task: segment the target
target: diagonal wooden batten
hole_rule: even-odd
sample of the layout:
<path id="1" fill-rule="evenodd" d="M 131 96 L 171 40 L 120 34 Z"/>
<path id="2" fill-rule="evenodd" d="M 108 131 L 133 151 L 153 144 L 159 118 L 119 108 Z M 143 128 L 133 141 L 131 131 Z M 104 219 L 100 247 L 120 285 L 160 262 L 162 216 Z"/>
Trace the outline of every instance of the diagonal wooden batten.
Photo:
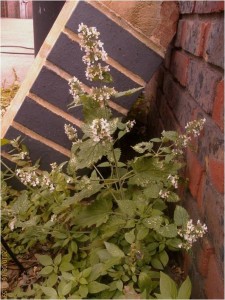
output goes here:
<path id="1" fill-rule="evenodd" d="M 53 113 L 63 118 L 67 121 L 68 121 L 77 126 L 80 127 L 83 125 L 83 122 L 77 119 L 64 111 L 48 102 L 47 101 L 32 93 L 30 93 L 29 92 L 28 97 L 43 107 L 47 109 Z"/>
<path id="2" fill-rule="evenodd" d="M 79 2 L 80 1 L 67 1 L 59 14 L 55 23 L 52 27 L 34 61 L 25 79 L 22 83 L 16 95 L 12 101 L 10 106 L 7 110 L 2 120 L 1 129 L 1 137 L 4 137 L 7 131 L 12 123 L 24 100 L 35 81 L 37 77 L 45 63 L 47 57 L 58 38 L 65 26 L 65 20 L 68 20 Z"/>
<path id="3" fill-rule="evenodd" d="M 108 56 L 107 62 L 108 64 L 116 69 L 134 82 L 144 87 L 146 84 L 146 83 L 141 77 L 124 67 L 119 63 L 115 60 Z M 80 39 L 76 33 L 67 28 L 65 28 L 63 32 L 65 34 L 73 41 L 77 42 L 79 45 Z"/>
<path id="4" fill-rule="evenodd" d="M 157 44 L 155 39 L 152 39 L 143 34 L 139 29 L 135 27 L 130 23 L 117 14 L 115 12 L 105 5 L 104 6 L 104 1 L 96 1 L 88 0 L 86 2 L 104 14 L 110 19 L 131 34 L 138 40 L 144 44 L 151 49 L 161 57 L 163 58 L 165 57 L 165 53 L 162 49 L 162 47 L 158 44 Z"/>
<path id="5" fill-rule="evenodd" d="M 52 62 L 46 61 L 45 65 L 47 68 L 48 69 L 52 71 L 59 76 L 64 79 L 68 81 L 68 80 L 74 76 L 71 75 L 54 64 Z M 116 103 L 112 102 L 114 101 L 109 101 L 109 106 L 112 108 L 125 116 L 128 114 L 128 110 L 125 108 Z M 85 92 L 89 94 L 90 94 L 91 90 L 91 88 L 86 85 L 83 83 L 82 82 L 82 87 Z"/>
<path id="6" fill-rule="evenodd" d="M 68 157 L 70 157 L 71 152 L 67 149 L 48 139 L 40 135 L 29 129 L 18 123 L 14 121 L 13 120 L 12 127 L 14 128 L 28 136 L 42 143 L 60 153 Z"/>

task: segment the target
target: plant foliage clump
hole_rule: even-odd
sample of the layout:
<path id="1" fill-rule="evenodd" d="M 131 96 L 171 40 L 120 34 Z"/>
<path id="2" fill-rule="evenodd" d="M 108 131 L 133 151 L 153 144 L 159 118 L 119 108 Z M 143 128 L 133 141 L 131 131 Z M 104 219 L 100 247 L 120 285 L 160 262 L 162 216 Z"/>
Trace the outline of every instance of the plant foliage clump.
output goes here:
<path id="1" fill-rule="evenodd" d="M 78 299 L 96 298 L 101 299 L 126 298 L 163 299 L 168 298 L 178 299 L 190 298 L 191 284 L 188 276 L 180 287 L 165 273 L 170 259 L 171 252 L 183 249 L 189 250 L 194 242 L 206 232 L 206 226 L 199 221 L 194 225 L 187 212 L 179 203 L 180 199 L 177 192 L 180 179 L 179 172 L 184 165 L 183 152 L 190 142 L 193 135 L 197 136 L 202 128 L 204 120 L 190 122 L 186 127 L 186 131 L 181 135 L 173 131 L 163 131 L 161 137 L 137 144 L 132 148 L 136 154 L 134 158 L 124 162 L 119 144 L 120 140 L 130 131 L 135 124 L 133 120 L 124 121 L 113 117 L 109 106 L 111 97 L 119 97 L 133 93 L 137 88 L 124 92 L 118 92 L 106 85 L 112 81 L 109 66 L 104 63 L 107 59 L 107 55 L 100 40 L 96 28 L 81 24 L 78 29 L 81 45 L 85 52 L 83 60 L 86 65 L 86 76 L 89 81 L 101 83 L 96 87 L 92 87 L 88 93 L 77 78 L 69 80 L 70 92 L 74 97 L 70 107 L 82 105 L 84 117 L 83 136 L 79 138 L 76 129 L 69 125 L 65 125 L 65 131 L 72 144 L 70 161 L 59 165 L 52 163 L 50 172 L 40 170 L 38 163 L 33 165 L 29 158 L 29 152 L 19 139 L 11 141 L 3 140 L 2 143 L 10 143 L 16 152 L 11 154 L 11 158 L 17 165 L 16 171 L 12 171 L 5 165 L 6 171 L 2 173 L 2 233 L 15 254 L 31 252 L 35 254 L 36 263 L 40 268 L 36 281 L 21 287 L 16 288 L 7 296 L 23 298 Z M 13 190 L 6 182 L 14 175 L 25 187 L 19 191 Z"/>

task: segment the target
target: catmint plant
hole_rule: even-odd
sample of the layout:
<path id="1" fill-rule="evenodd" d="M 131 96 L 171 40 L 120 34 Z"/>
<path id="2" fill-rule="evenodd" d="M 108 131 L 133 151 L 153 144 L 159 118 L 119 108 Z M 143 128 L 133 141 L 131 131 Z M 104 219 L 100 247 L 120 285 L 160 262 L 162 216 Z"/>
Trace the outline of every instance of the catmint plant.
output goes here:
<path id="1" fill-rule="evenodd" d="M 148 299 L 162 297 L 166 285 L 173 285 L 172 297 L 190 297 L 191 281 L 187 278 L 180 288 L 162 271 L 170 267 L 170 251 L 190 250 L 193 244 L 207 232 L 207 227 L 198 220 L 195 226 L 183 206 L 177 204 L 181 201 L 177 191 L 181 182 L 180 171 L 184 165 L 183 154 L 185 148 L 191 144 L 193 138 L 198 138 L 206 120 L 196 120 L 188 123 L 182 135 L 172 131 L 163 131 L 161 136 L 132 146 L 134 157 L 127 162 L 119 146 L 123 141 L 123 136 L 130 132 L 135 125 L 135 120 L 125 120 L 113 117 L 109 104 L 112 97 L 118 97 L 131 94 L 141 88 L 118 93 L 113 87 L 106 86 L 112 79 L 109 66 L 106 64 L 108 56 L 104 49 L 103 44 L 99 39 L 100 35 L 96 28 L 80 24 L 78 30 L 81 48 L 85 53 L 82 59 L 86 67 L 86 77 L 92 85 L 97 81 L 98 85 L 88 89 L 75 77 L 71 78 L 68 83 L 73 100 L 68 109 L 81 105 L 83 110 L 84 122 L 82 126 L 83 136 L 78 138 L 77 130 L 71 124 L 65 124 L 64 131 L 71 143 L 70 161 L 58 165 L 55 161 L 50 166 L 50 171 L 41 171 L 38 164 L 32 165 L 28 151 L 19 139 L 4 142 L 11 144 L 15 152 L 10 154 L 17 166 L 15 171 L 5 165 L 6 170 L 3 177 L 2 202 L 2 232 L 15 253 L 35 253 L 36 263 L 35 267 L 40 270 L 32 284 L 19 287 L 9 293 L 9 297 L 15 298 L 86 299 L 114 299 L 131 297 Z M 24 189 L 15 192 L 7 183 L 7 179 L 14 177 L 24 185 Z"/>

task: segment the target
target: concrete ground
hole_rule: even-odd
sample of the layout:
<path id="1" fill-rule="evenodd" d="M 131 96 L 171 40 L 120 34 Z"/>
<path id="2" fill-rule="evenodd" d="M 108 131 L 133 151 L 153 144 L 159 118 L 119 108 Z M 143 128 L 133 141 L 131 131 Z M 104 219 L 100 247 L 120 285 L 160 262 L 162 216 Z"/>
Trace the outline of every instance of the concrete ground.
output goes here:
<path id="1" fill-rule="evenodd" d="M 20 82 L 22 82 L 24 79 L 34 59 L 34 52 L 33 29 L 33 19 L 19 19 L 5 18 L 1 18 L 1 43 L 0 52 L 1 82 L 1 86 L 3 85 L 6 87 L 13 83 L 14 79 L 14 74 L 13 69 L 15 69 L 17 75 Z"/>

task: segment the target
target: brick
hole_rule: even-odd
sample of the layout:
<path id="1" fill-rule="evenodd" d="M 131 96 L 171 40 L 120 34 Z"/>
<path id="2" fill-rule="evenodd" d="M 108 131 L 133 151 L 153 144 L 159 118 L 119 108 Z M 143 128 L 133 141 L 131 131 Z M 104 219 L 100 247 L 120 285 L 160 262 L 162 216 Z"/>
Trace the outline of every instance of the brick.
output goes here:
<path id="1" fill-rule="evenodd" d="M 182 14 L 189 14 L 193 13 L 195 4 L 195 1 L 179 1 L 179 6 L 181 15 Z"/>
<path id="2" fill-rule="evenodd" d="M 172 73 L 182 86 L 186 86 L 187 82 L 188 67 L 189 67 L 190 60 L 189 56 L 184 53 L 179 51 L 175 51 L 172 56 L 172 59 L 170 69 Z"/>
<path id="3" fill-rule="evenodd" d="M 212 113 L 214 97 L 215 97 L 215 91 L 218 81 L 222 78 L 222 73 L 217 70 L 211 69 L 209 65 L 203 62 L 194 59 L 190 61 L 188 73 L 187 84 L 187 88 L 191 96 L 196 100 L 206 113 L 210 114 Z"/>
<path id="4" fill-rule="evenodd" d="M 195 13 L 200 13 L 198 14 L 206 13 L 219 12 L 224 11 L 224 1 L 196 1 L 195 7 L 194 10 Z"/>
<path id="5" fill-rule="evenodd" d="M 197 200 L 197 204 L 199 212 L 199 214 L 202 216 L 200 217 L 204 217 L 204 210 L 203 201 L 205 186 L 206 181 L 206 177 L 205 172 L 202 176 L 200 181 L 198 190 L 196 200 Z"/>
<path id="6" fill-rule="evenodd" d="M 223 195 L 217 192 L 217 191 L 212 185 L 209 179 L 207 178 L 205 189 L 203 202 L 205 207 L 205 222 L 207 226 L 208 230 L 208 235 L 215 249 L 215 254 L 217 258 L 220 262 L 221 272 L 223 268 L 224 256 L 224 202 Z"/>
<path id="7" fill-rule="evenodd" d="M 186 21 L 182 19 L 180 19 L 178 23 L 176 36 L 175 39 L 175 46 L 178 47 L 182 47 L 182 39 L 185 34 L 185 31 Z"/>
<path id="8" fill-rule="evenodd" d="M 208 273 L 207 279 L 205 281 L 205 285 L 204 287 L 205 293 L 208 299 L 224 299 L 224 295 L 223 278 L 222 274 L 219 270 L 217 261 L 215 255 L 212 255 L 209 260 Z"/>
<path id="9" fill-rule="evenodd" d="M 222 160 L 218 160 L 210 156 L 208 162 L 208 170 L 210 179 L 212 183 L 218 192 L 222 194 L 223 192 L 224 194 L 224 161 Z"/>
<path id="10" fill-rule="evenodd" d="M 222 80 L 222 81 L 218 83 L 216 90 L 216 94 L 213 106 L 213 110 L 212 117 L 213 119 L 222 131 L 223 133 L 224 131 L 224 80 Z"/>
<path id="11" fill-rule="evenodd" d="M 169 73 L 165 73 L 164 85 L 163 90 L 166 97 L 169 105 L 172 109 L 174 114 L 180 125 L 183 129 L 188 122 L 193 119 L 193 114 L 197 107 L 197 104 L 189 94 L 176 82 L 175 81 Z"/>
<path id="12" fill-rule="evenodd" d="M 211 256 L 214 252 L 214 248 L 210 240 L 206 238 L 203 238 L 202 242 L 202 246 L 198 253 L 197 258 L 197 268 L 199 273 L 204 277 L 206 277 L 208 273 L 209 263 L 210 258 Z"/>
<path id="13" fill-rule="evenodd" d="M 196 200 L 199 188 L 199 187 L 204 170 L 203 166 L 200 163 L 196 155 L 188 149 L 187 152 L 187 176 L 189 179 L 189 189 L 193 197 L 194 197 Z"/>
<path id="14" fill-rule="evenodd" d="M 209 25 L 209 23 L 196 20 L 192 21 L 186 21 L 183 27 L 182 40 L 181 39 L 182 44 L 182 48 L 196 56 L 202 56 L 204 48 L 204 46 L 205 34 Z"/>
<path id="15" fill-rule="evenodd" d="M 224 21 L 223 17 L 222 17 L 213 22 L 210 27 L 209 30 L 205 44 L 204 52 L 203 56 L 206 61 L 220 67 L 224 69 Z"/>

